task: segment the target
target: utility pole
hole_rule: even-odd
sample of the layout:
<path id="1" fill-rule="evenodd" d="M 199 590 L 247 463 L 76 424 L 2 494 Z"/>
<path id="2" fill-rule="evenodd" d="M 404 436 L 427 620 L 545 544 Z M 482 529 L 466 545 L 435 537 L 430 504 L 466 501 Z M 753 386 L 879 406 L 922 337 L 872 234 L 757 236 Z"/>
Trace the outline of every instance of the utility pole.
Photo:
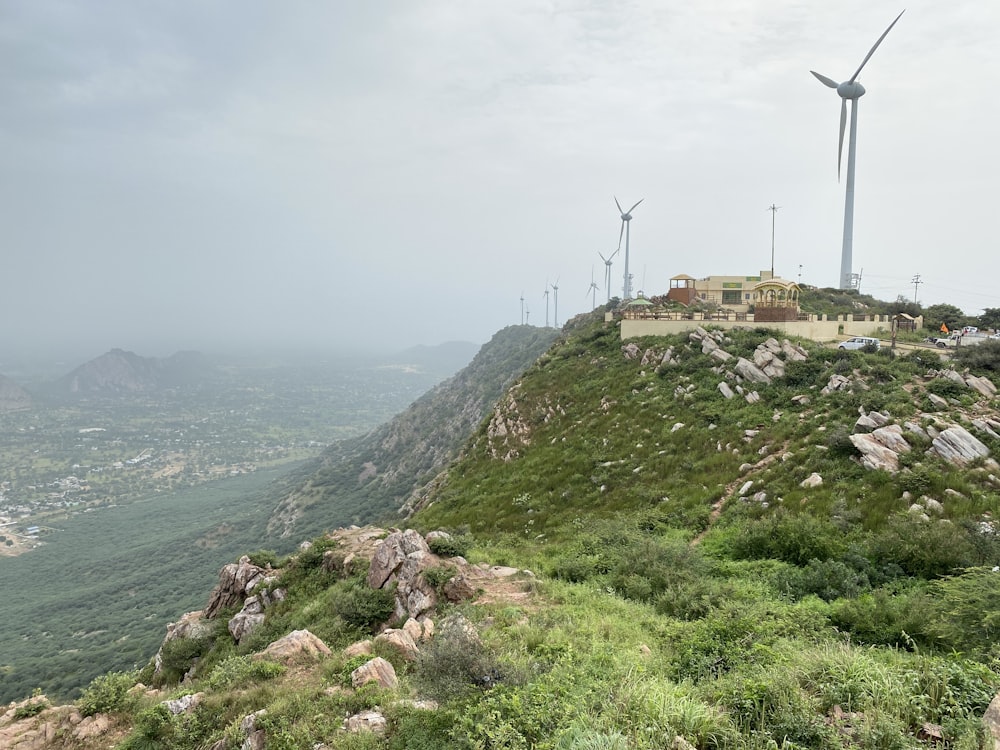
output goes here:
<path id="1" fill-rule="evenodd" d="M 523 291 L 520 298 L 521 310 L 521 325 L 523 326 L 525 323 L 525 311 Z"/>
<path id="2" fill-rule="evenodd" d="M 771 254 L 771 277 L 774 278 L 774 260 L 775 238 L 775 224 L 776 212 L 782 207 L 777 207 L 774 203 L 768 209 L 772 214 L 772 231 Z"/>
<path id="3" fill-rule="evenodd" d="M 803 264 L 799 264 L 798 281 L 798 282 L 801 286 L 801 280 Z"/>
<path id="4" fill-rule="evenodd" d="M 917 296 L 918 288 L 919 284 L 923 283 L 920 278 L 920 274 L 915 274 L 911 282 L 914 286 L 914 304 L 917 304 Z"/>

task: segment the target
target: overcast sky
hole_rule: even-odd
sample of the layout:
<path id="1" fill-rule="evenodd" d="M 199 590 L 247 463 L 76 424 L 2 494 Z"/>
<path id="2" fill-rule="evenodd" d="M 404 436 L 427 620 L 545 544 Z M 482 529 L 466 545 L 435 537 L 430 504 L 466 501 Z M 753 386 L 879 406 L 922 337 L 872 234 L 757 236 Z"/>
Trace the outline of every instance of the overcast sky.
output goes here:
<path id="1" fill-rule="evenodd" d="M 124 348 L 156 357 L 184 348 L 432 344 L 459 339 L 483 343 L 499 328 L 521 322 L 523 293 L 532 325 L 546 323 L 546 283 L 558 282 L 558 319 L 549 295 L 550 324 L 590 308 L 592 273 L 606 299 L 602 259 L 618 246 L 620 222 L 613 195 L 627 206 L 642 198 L 632 223 L 630 264 L 636 290 L 665 293 L 672 275 L 754 274 L 771 265 L 771 203 L 776 204 L 775 273 L 821 287 L 838 285 L 844 200 L 836 169 L 840 98 L 808 72 L 846 80 L 902 6 L 879 1 L 807 2 L 764 0 L 590 2 L 583 0 L 312 2 L 11 0 L 0 5 L 0 238 L 3 247 L 0 346 Z M 1000 163 L 1000 5 L 982 0 L 913 1 L 859 77 L 869 92 L 860 100 L 854 258 L 863 291 L 885 299 L 916 295 L 922 303 L 952 302 L 971 314 L 1000 305 L 997 168 Z M 612 294 L 621 294 L 624 250 L 613 266 Z"/>

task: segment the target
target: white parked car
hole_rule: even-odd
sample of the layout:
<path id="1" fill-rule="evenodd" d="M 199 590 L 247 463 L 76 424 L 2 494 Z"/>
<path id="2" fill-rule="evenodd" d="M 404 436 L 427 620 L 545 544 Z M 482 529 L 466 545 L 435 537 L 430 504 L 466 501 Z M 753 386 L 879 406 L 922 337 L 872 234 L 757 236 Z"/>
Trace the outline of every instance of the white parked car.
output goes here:
<path id="1" fill-rule="evenodd" d="M 880 339 L 873 337 L 867 337 L 857 336 L 842 342 L 838 345 L 838 349 L 849 350 L 860 350 L 867 346 L 873 346 L 876 350 L 880 349 Z"/>

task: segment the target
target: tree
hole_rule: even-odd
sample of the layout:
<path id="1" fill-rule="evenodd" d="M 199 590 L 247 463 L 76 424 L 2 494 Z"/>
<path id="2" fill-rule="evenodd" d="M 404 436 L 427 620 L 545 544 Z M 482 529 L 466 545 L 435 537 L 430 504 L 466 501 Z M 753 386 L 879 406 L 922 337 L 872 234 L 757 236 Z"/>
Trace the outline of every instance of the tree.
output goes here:
<path id="1" fill-rule="evenodd" d="M 1000 308 L 986 308 L 982 314 L 978 318 L 978 324 L 980 328 L 993 329 L 1000 329 Z"/>
<path id="2" fill-rule="evenodd" d="M 959 307 L 946 303 L 928 306 L 924 313 L 924 326 L 931 330 L 938 330 L 943 323 L 950 330 L 960 329 L 966 325 L 974 324 L 975 320 L 967 316 Z"/>

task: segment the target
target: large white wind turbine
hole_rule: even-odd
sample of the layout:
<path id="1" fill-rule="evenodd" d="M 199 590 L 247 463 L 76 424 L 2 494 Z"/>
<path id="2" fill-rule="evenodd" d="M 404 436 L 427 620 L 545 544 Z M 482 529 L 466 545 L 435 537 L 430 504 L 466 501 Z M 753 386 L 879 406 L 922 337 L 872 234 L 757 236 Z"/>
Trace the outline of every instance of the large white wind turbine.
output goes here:
<path id="1" fill-rule="evenodd" d="M 838 178 L 839 180 L 847 113 L 847 100 L 851 101 L 851 121 L 849 139 L 842 256 L 840 274 L 840 289 L 853 288 L 852 259 L 855 168 L 858 99 L 865 94 L 865 88 L 856 79 L 865 65 L 903 13 L 902 11 L 879 38 L 849 80 L 839 83 L 814 71 L 809 71 L 823 84 L 836 90 L 842 100 L 838 154 Z"/>
<path id="2" fill-rule="evenodd" d="M 610 302 L 611 296 L 611 270 L 613 258 L 620 252 L 620 244 L 618 249 L 609 255 L 606 259 L 601 252 L 598 253 L 602 260 L 606 264 L 605 280 L 607 291 L 607 301 Z"/>
<path id="3" fill-rule="evenodd" d="M 615 196 L 615 203 L 619 210 L 622 223 L 621 226 L 619 248 L 621 243 L 621 235 L 624 234 L 626 247 L 625 258 L 623 293 L 623 300 L 631 300 L 631 278 L 629 274 L 629 228 L 632 217 L 631 213 L 644 199 L 637 202 L 627 211 L 623 211 L 620 204 Z"/>

